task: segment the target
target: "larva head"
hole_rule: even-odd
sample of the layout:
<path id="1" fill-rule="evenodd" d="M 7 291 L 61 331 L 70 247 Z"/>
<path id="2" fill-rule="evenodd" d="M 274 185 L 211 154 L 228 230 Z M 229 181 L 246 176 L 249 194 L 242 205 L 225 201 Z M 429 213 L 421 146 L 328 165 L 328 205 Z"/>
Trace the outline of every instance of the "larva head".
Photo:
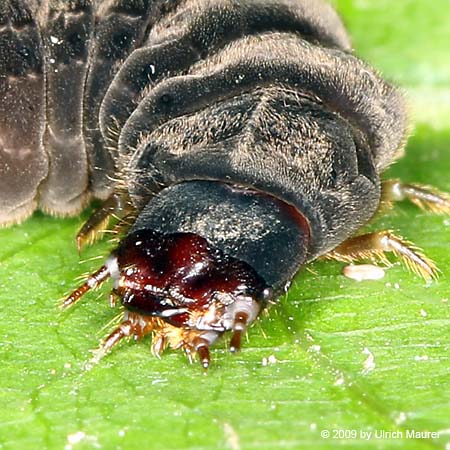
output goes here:
<path id="1" fill-rule="evenodd" d="M 193 233 L 178 233 L 164 234 L 148 228 L 131 233 L 125 238 L 109 261 L 110 270 L 115 281 L 114 290 L 121 298 L 126 309 L 144 316 L 152 316 L 162 318 L 166 322 L 174 326 L 201 331 L 216 331 L 220 333 L 233 328 L 235 317 L 238 313 L 247 317 L 246 322 L 252 322 L 268 299 L 271 291 L 263 279 L 246 263 L 227 255 L 222 251 L 210 245 L 205 238 Z"/>

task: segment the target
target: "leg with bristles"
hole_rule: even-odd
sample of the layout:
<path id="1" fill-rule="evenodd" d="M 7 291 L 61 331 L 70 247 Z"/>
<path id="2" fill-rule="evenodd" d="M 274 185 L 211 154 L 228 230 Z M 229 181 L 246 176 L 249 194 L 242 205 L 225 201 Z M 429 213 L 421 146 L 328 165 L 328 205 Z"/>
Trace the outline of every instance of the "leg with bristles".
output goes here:
<path id="1" fill-rule="evenodd" d="M 155 333 L 155 334 L 152 341 L 151 347 L 151 351 L 153 355 L 160 359 L 161 359 L 161 354 L 167 344 L 165 335 L 162 333 Z"/>
<path id="2" fill-rule="evenodd" d="M 108 353 L 122 340 L 129 337 L 133 337 L 136 339 L 140 339 L 154 331 L 158 332 L 161 327 L 161 322 L 158 318 L 143 316 L 137 313 L 126 311 L 123 317 L 123 322 L 118 325 L 105 339 L 103 339 L 99 347 L 93 352 L 94 356 L 90 363 L 96 363 Z"/>
<path id="3" fill-rule="evenodd" d="M 233 329 L 233 334 L 231 339 L 229 348 L 231 352 L 235 353 L 241 350 L 241 344 L 242 336 L 246 328 L 247 323 L 248 319 L 248 314 L 244 312 L 238 312 L 235 316 L 232 331 Z"/>
<path id="4" fill-rule="evenodd" d="M 112 217 L 116 217 L 120 218 L 125 216 L 129 211 L 128 201 L 126 200 L 126 196 L 118 193 L 113 193 L 94 211 L 78 232 L 76 238 L 78 249 L 80 251 L 84 245 L 94 243 L 100 234 L 108 225 Z"/>
<path id="5" fill-rule="evenodd" d="M 381 231 L 362 235 L 351 238 L 345 241 L 333 250 L 324 256 L 328 259 L 334 259 L 345 262 L 350 262 L 362 259 L 378 260 L 388 265 L 391 264 L 384 253 L 391 252 L 405 264 L 407 268 L 428 281 L 437 277 L 438 270 L 434 263 L 423 254 L 420 249 L 408 241 L 396 235 L 390 231 Z"/>
<path id="6" fill-rule="evenodd" d="M 134 334 L 134 327 L 132 321 L 128 320 L 121 323 L 101 344 L 100 348 L 105 354 L 109 352 L 114 346 L 118 344 L 121 340 Z"/>
<path id="7" fill-rule="evenodd" d="M 126 320 L 119 325 L 107 338 L 103 340 L 99 347 L 93 351 L 93 357 L 89 362 L 88 366 L 91 367 L 96 364 L 116 345 L 125 338 L 130 336 L 134 334 L 135 332 L 133 321 L 129 320 Z"/>
<path id="8" fill-rule="evenodd" d="M 61 309 L 65 309 L 71 306 L 77 302 L 83 296 L 89 291 L 96 288 L 102 284 L 106 280 L 111 276 L 110 270 L 106 264 L 101 267 L 95 272 L 89 275 L 85 282 L 75 290 L 71 294 L 64 298 L 60 306 Z"/>
<path id="9" fill-rule="evenodd" d="M 413 184 L 403 183 L 398 180 L 394 179 L 384 181 L 382 185 L 382 197 L 385 202 L 390 203 L 398 201 L 408 200 L 415 204 L 422 209 L 439 214 L 450 214 L 450 194 L 438 190 L 432 187 L 418 184 Z"/>

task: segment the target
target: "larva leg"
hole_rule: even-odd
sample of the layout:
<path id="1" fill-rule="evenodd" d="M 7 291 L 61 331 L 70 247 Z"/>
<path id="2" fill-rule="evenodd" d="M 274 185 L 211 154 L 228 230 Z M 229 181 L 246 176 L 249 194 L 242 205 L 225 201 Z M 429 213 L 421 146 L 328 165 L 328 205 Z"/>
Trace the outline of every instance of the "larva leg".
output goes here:
<path id="1" fill-rule="evenodd" d="M 75 290 L 69 295 L 63 299 L 60 308 L 62 309 L 66 309 L 70 307 L 80 300 L 87 292 L 98 287 L 103 284 L 104 281 L 111 277 L 111 270 L 108 263 L 102 266 L 96 271 L 88 276 L 85 282 Z"/>
<path id="2" fill-rule="evenodd" d="M 134 328 L 132 322 L 128 320 L 121 323 L 102 343 L 100 348 L 103 353 L 107 353 L 108 352 L 124 338 L 131 336 L 134 332 Z"/>
<path id="3" fill-rule="evenodd" d="M 183 333 L 174 333 L 169 340 L 169 344 L 171 348 L 183 348 L 191 364 L 197 357 L 203 369 L 208 370 L 210 363 L 210 348 L 216 341 L 221 334 L 221 333 L 214 331 L 199 332 L 197 331 L 187 332 Z"/>
<path id="4" fill-rule="evenodd" d="M 155 356 L 159 357 L 164 348 L 168 346 L 174 349 L 183 348 L 191 363 L 197 357 L 205 371 L 210 366 L 210 354 L 209 349 L 217 340 L 221 333 L 213 331 L 200 332 L 193 330 L 184 330 L 170 325 L 157 317 L 153 317 L 145 316 L 127 311 L 121 323 L 103 340 L 100 345 L 94 352 L 94 356 L 91 361 L 91 364 L 95 364 L 108 353 L 120 342 L 126 338 L 133 337 L 136 339 L 140 339 L 153 332 L 153 337 L 151 349 Z"/>
<path id="5" fill-rule="evenodd" d="M 141 338 L 152 331 L 156 322 L 157 324 L 157 319 L 144 317 L 137 314 L 130 314 L 126 313 L 123 322 L 104 339 L 102 341 L 97 349 L 93 351 L 93 357 L 90 362 L 92 364 L 96 364 L 120 342 L 125 338 L 134 337 L 137 339 Z"/>
<path id="6" fill-rule="evenodd" d="M 77 244 L 79 251 L 86 244 L 91 244 L 96 241 L 98 237 L 107 227 L 112 217 L 118 218 L 119 220 L 125 216 L 130 211 L 130 207 L 125 195 L 117 193 L 113 193 L 93 212 L 89 218 L 83 225 L 77 234 Z"/>
<path id="7" fill-rule="evenodd" d="M 409 200 L 422 209 L 430 211 L 439 214 L 450 214 L 450 194 L 438 190 L 430 186 L 415 184 L 402 183 L 400 180 L 393 179 L 384 181 L 382 185 L 382 192 L 383 200 L 389 203 L 396 201 Z"/>
<path id="8" fill-rule="evenodd" d="M 345 241 L 333 250 L 324 256 L 329 259 L 334 259 L 345 262 L 351 262 L 356 260 L 365 259 L 377 260 L 390 265 L 390 263 L 386 256 L 386 253 L 392 253 L 404 263 L 408 269 L 427 280 L 436 278 L 438 270 L 434 263 L 423 254 L 421 250 L 408 241 L 402 238 L 397 236 L 390 231 L 381 231 L 362 235 L 351 238 Z"/>

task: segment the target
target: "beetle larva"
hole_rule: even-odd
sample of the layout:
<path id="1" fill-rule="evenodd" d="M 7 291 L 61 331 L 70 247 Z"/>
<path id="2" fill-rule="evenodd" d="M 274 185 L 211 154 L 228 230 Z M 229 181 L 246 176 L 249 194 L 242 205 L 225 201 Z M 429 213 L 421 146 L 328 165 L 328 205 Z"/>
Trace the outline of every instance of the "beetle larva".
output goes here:
<path id="1" fill-rule="evenodd" d="M 179 0 L 175 1 L 5 0 L 0 7 L 0 180 L 1 224 L 23 221 L 36 207 L 56 215 L 77 214 L 92 197 L 105 201 L 78 233 L 79 245 L 91 240 L 111 215 L 134 217 L 121 242 L 97 271 L 64 300 L 64 308 L 73 304 L 88 291 L 112 277 L 114 285 L 112 295 L 119 297 L 124 307 L 123 322 L 102 342 L 98 355 L 104 354 L 123 338 L 153 333 L 152 351 L 158 355 L 165 347 L 181 348 L 190 356 L 198 356 L 204 368 L 210 364 L 209 347 L 226 332 L 231 330 L 230 350 L 239 350 L 242 333 L 304 265 L 321 256 L 351 262 L 368 257 L 384 260 L 386 252 L 393 252 L 411 269 L 426 279 L 434 278 L 437 268 L 415 246 L 387 231 L 354 236 L 377 212 L 381 202 L 408 199 L 435 212 L 450 212 L 450 197 L 433 189 L 394 180 L 380 181 L 381 173 L 402 154 L 406 133 L 405 105 L 399 92 L 353 54 L 346 31 L 333 8 L 319 0 Z"/>

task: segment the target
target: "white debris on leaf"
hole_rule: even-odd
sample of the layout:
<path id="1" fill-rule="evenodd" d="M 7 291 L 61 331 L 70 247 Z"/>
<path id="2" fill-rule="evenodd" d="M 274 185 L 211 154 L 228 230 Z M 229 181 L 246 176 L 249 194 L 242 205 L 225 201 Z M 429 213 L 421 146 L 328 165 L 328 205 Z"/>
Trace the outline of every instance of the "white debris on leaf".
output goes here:
<path id="1" fill-rule="evenodd" d="M 98 440 L 96 436 L 88 435 L 82 431 L 78 431 L 67 435 L 67 442 L 63 450 L 72 450 L 75 446 L 83 441 L 89 444 L 89 448 L 100 448 Z"/>
<path id="2" fill-rule="evenodd" d="M 266 366 L 270 364 L 274 364 L 278 361 L 277 360 L 275 356 L 276 355 L 271 355 L 268 357 L 263 357 L 262 362 L 262 366 Z"/>
<path id="3" fill-rule="evenodd" d="M 374 356 L 372 352 L 366 347 L 365 347 L 362 352 L 363 354 L 368 355 L 366 359 L 363 363 L 363 367 L 362 374 L 366 375 L 375 369 L 375 365 Z"/>
<path id="4" fill-rule="evenodd" d="M 67 441 L 68 445 L 72 446 L 81 442 L 86 436 L 86 435 L 84 432 L 80 431 L 74 433 L 68 435 L 67 437 Z"/>
<path id="5" fill-rule="evenodd" d="M 223 428 L 226 439 L 228 446 L 231 450 L 241 450 L 241 448 L 238 434 L 235 430 L 230 424 L 225 422 L 223 425 Z"/>
<path id="6" fill-rule="evenodd" d="M 168 379 L 155 379 L 151 381 L 151 385 L 155 385 L 163 383 L 167 383 L 168 381 Z"/>
<path id="7" fill-rule="evenodd" d="M 400 412 L 398 416 L 394 418 L 396 425 L 400 425 L 404 423 L 406 421 L 407 417 L 406 413 L 404 412 Z"/>
<path id="8" fill-rule="evenodd" d="M 348 265 L 344 267 L 343 272 L 344 276 L 345 276 L 356 281 L 375 280 L 382 279 L 385 275 L 385 270 L 381 267 L 369 264 L 362 264 L 360 265 Z"/>

